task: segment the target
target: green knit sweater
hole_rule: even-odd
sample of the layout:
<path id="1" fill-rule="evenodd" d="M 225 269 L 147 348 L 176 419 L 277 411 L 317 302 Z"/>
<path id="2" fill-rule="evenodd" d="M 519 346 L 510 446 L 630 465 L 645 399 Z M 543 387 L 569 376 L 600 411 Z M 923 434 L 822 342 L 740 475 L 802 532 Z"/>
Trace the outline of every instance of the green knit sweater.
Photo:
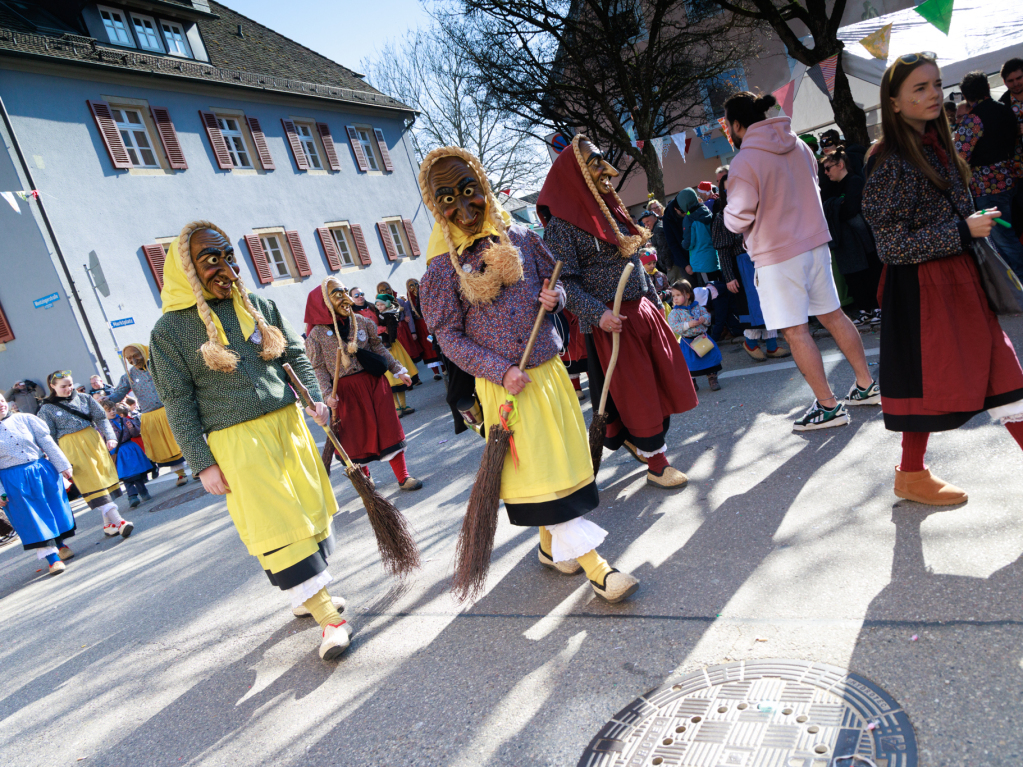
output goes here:
<path id="1" fill-rule="evenodd" d="M 315 402 L 321 400 L 320 390 L 301 339 L 282 316 L 273 301 L 250 294 L 253 303 L 262 313 L 268 323 L 281 329 L 286 339 L 286 350 L 280 358 L 267 362 L 259 358 L 260 347 L 244 339 L 230 300 L 208 302 L 219 318 L 229 342 L 229 348 L 241 356 L 236 372 L 230 373 L 213 371 L 206 367 L 199 349 L 208 339 L 206 328 L 195 307 L 164 314 L 155 324 L 150 341 L 150 369 L 160 397 L 164 403 L 171 428 L 192 471 L 197 474 L 216 462 L 203 436 L 257 418 L 295 403 L 296 398 L 282 365 L 288 362 L 310 392 Z"/>

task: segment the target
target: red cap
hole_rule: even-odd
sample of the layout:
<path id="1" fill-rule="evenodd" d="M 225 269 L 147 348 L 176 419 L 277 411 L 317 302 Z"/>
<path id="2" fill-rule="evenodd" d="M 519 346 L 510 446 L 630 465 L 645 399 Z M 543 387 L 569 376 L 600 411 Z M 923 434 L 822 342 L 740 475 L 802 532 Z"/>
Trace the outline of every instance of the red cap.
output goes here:
<path id="1" fill-rule="evenodd" d="M 655 255 L 648 253 L 646 253 L 640 256 L 640 260 L 643 265 L 647 265 L 653 263 L 657 260 Z"/>
<path id="2" fill-rule="evenodd" d="M 713 187 L 712 183 L 709 181 L 701 181 L 698 185 L 698 189 L 705 192 L 711 192 Z"/>

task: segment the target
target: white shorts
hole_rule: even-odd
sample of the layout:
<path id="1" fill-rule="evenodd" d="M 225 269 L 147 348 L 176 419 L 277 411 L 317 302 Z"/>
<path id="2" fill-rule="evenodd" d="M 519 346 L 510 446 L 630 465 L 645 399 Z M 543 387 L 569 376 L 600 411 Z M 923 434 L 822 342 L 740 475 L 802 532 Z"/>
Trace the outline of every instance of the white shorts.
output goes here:
<path id="1" fill-rule="evenodd" d="M 827 314 L 840 308 L 840 302 L 834 280 L 829 246 L 825 244 L 783 262 L 755 269 L 755 282 L 766 327 L 770 329 L 781 329 L 806 324 L 809 317 Z"/>

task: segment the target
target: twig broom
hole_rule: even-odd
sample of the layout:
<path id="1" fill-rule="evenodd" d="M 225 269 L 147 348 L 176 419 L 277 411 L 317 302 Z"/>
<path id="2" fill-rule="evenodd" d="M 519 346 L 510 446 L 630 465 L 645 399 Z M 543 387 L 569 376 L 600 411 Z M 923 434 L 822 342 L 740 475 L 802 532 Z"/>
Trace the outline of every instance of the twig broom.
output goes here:
<path id="1" fill-rule="evenodd" d="M 368 479 L 359 468 L 355 466 L 330 428 L 323 427 L 326 434 L 346 466 L 345 472 L 362 500 L 375 535 L 384 567 L 394 576 L 403 578 L 421 566 L 419 551 L 405 518 L 393 504 L 378 493 L 370 484 Z M 289 363 L 283 365 L 304 406 L 312 408 L 313 404 L 308 390 L 295 373 Z"/>
<path id="2" fill-rule="evenodd" d="M 476 476 L 456 548 L 456 563 L 452 589 L 459 603 L 476 598 L 484 588 L 490 564 L 498 518 L 501 481 L 505 458 L 514 434 L 508 426 L 507 417 L 514 407 L 510 397 L 501 408 L 500 422 L 490 427 L 480 467 Z M 524 372 L 546 315 L 546 310 L 541 306 L 518 367 Z M 557 261 L 549 281 L 549 286 L 555 287 L 563 264 Z"/>
<path id="3" fill-rule="evenodd" d="M 589 444 L 594 476 L 598 473 L 602 458 L 604 436 L 608 420 L 605 408 L 612 376 L 618 360 L 620 345 L 620 333 L 612 333 L 612 351 L 606 371 L 598 410 L 594 412 L 589 431 Z M 624 290 L 634 268 L 633 263 L 628 263 L 623 271 L 617 287 L 612 310 L 615 318 L 619 317 Z"/>

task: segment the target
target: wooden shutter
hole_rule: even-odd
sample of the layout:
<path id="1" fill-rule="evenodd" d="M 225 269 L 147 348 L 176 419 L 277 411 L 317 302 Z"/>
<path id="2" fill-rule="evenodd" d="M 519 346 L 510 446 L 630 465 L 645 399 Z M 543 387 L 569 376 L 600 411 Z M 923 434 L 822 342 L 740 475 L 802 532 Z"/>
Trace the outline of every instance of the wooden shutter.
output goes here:
<path id="1" fill-rule="evenodd" d="M 359 139 L 356 129 L 349 124 L 346 128 L 351 146 L 357 162 L 360 171 L 369 172 L 369 165 L 364 151 Z"/>
<path id="2" fill-rule="evenodd" d="M 378 222 L 376 225 L 380 234 L 388 260 L 393 261 L 397 260 L 397 252 L 387 222 Z"/>
<path id="3" fill-rule="evenodd" d="M 166 108 L 152 106 L 150 111 L 171 169 L 184 169 L 188 168 L 176 131 Z"/>
<path id="4" fill-rule="evenodd" d="M 2 306 L 0 306 L 0 343 L 6 343 L 15 340 L 15 336 L 12 328 L 3 310 Z"/>
<path id="5" fill-rule="evenodd" d="M 268 284 L 273 282 L 274 278 L 269 266 L 268 259 L 258 235 L 245 235 L 244 239 L 248 247 L 253 265 L 256 271 L 257 277 L 261 284 Z"/>
<path id="6" fill-rule="evenodd" d="M 360 224 L 350 224 L 352 234 L 360 260 L 363 265 L 371 265 L 371 259 L 363 232 Z"/>
<path id="7" fill-rule="evenodd" d="M 114 167 L 118 169 L 131 169 L 133 165 L 121 136 L 118 130 L 108 103 L 100 101 L 86 101 L 91 111 L 98 128 L 99 133 Z"/>
<path id="8" fill-rule="evenodd" d="M 421 255 L 421 253 L 413 226 L 413 222 L 408 219 L 401 219 L 408 239 L 411 250 L 412 257 L 417 257 Z"/>
<path id="9" fill-rule="evenodd" d="M 246 120 L 255 145 L 260 162 L 264 170 L 275 170 L 275 165 L 269 151 L 265 136 L 257 118 L 247 116 Z"/>
<path id="10" fill-rule="evenodd" d="M 143 245 L 143 250 L 154 278 L 159 289 L 162 290 L 163 284 L 163 272 L 166 255 L 163 245 L 158 244 Z"/>
<path id="11" fill-rule="evenodd" d="M 312 273 L 305 251 L 298 232 L 294 230 L 284 232 L 297 267 L 300 276 L 305 277 L 310 276 Z"/>
<path id="12" fill-rule="evenodd" d="M 330 229 L 326 227 L 318 227 L 316 231 L 328 262 L 329 266 L 332 271 L 337 271 L 341 269 L 342 265 L 339 252 Z"/>
<path id="13" fill-rule="evenodd" d="M 232 170 L 234 165 L 217 121 L 216 115 L 212 113 L 199 110 L 199 114 L 209 139 L 218 167 L 223 170 Z"/>
<path id="14" fill-rule="evenodd" d="M 374 129 L 374 132 L 381 155 L 383 163 L 384 169 L 387 172 L 393 172 L 393 166 L 390 157 L 387 145 L 383 132 L 379 129 Z"/>
<path id="15" fill-rule="evenodd" d="M 323 145 L 330 169 L 334 171 L 340 171 L 341 167 L 329 127 L 326 123 L 318 123 L 315 124 L 318 131 Z"/>
<path id="16" fill-rule="evenodd" d="M 309 165 L 303 149 L 301 143 L 296 127 L 293 121 L 282 118 L 281 122 L 294 157 L 297 166 L 300 171 L 309 171 Z"/>

